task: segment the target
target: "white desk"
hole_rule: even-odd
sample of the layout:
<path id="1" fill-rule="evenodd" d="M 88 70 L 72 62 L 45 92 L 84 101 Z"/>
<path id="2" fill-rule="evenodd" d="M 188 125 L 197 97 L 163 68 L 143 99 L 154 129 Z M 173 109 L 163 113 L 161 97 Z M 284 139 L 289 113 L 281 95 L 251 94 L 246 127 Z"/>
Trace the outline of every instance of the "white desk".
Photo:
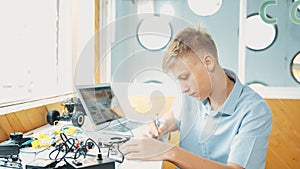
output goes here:
<path id="1" fill-rule="evenodd" d="M 160 169 L 162 166 L 162 161 L 143 161 L 127 160 L 125 158 L 123 163 L 120 163 L 116 162 L 115 164 L 115 168 L 118 169 L 141 169 L 139 168 L 148 169 Z M 46 149 L 48 150 L 42 151 L 43 149 L 23 148 L 20 153 L 20 157 L 22 161 L 23 168 L 25 168 L 26 164 L 27 164 L 37 158 L 44 158 L 48 159 L 49 155 L 49 154 L 52 150 Z M 57 129 L 61 127 L 60 125 L 56 126 L 46 125 L 32 131 L 32 133 L 37 133 L 41 132 L 45 134 L 49 133 L 49 131 L 53 131 L 54 127 L 55 128 Z M 136 136 L 144 132 L 144 127 L 139 127 L 141 128 L 134 129 L 133 132 L 135 136 Z M 92 137 L 93 140 L 97 142 L 93 137 L 97 136 L 97 134 L 99 138 L 99 134 L 95 132 L 91 132 L 93 133 L 88 134 L 88 136 Z M 90 153 L 96 152 L 95 153 L 95 154 L 99 153 L 97 147 L 94 147 Z M 103 149 L 105 150 L 101 150 L 105 157 L 106 157 L 105 153 L 107 153 L 107 150 Z M 40 152 L 36 154 L 32 152 Z M 97 158 L 95 157 L 88 157 L 91 158 Z"/>

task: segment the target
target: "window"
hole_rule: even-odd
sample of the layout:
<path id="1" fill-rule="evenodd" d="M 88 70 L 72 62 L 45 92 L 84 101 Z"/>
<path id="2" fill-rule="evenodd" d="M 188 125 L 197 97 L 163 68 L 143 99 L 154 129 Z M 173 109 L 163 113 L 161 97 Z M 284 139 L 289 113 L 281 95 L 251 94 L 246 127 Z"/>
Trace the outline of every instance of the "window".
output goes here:
<path id="1" fill-rule="evenodd" d="M 0 52 L 1 60 L 0 65 L 1 81 L 1 86 L 0 91 L 2 95 L 0 102 L 3 104 L 20 100 L 28 99 L 36 95 L 53 91 L 53 87 L 55 83 L 56 75 L 56 52 L 55 44 L 56 40 L 56 6 L 55 1 L 49 1 L 43 2 L 36 0 L 31 0 L 29 1 L 17 1 L 18 6 L 15 1 L 1 1 L 0 10 L 1 14 L 2 28 L 0 33 L 1 38 L 0 42 L 2 50 Z M 37 86 L 45 86 L 46 91 L 43 91 Z"/>
<path id="2" fill-rule="evenodd" d="M 1 107 L 21 102 L 55 96 L 67 93 L 72 91 L 72 59 L 71 52 L 64 52 L 71 46 L 65 45 L 58 46 L 59 44 L 65 42 L 70 34 L 60 35 L 59 26 L 67 27 L 64 23 L 60 23 L 59 16 L 61 10 L 58 4 L 59 1 L 48 0 L 44 1 L 36 0 L 29 0 L 25 1 L 19 0 L 12 0 L 10 1 L 0 1 L 0 16 L 1 20 L 0 43 L 1 48 L 0 53 L 0 91 L 1 95 L 0 102 Z M 63 35 L 65 39 L 61 38 Z"/>

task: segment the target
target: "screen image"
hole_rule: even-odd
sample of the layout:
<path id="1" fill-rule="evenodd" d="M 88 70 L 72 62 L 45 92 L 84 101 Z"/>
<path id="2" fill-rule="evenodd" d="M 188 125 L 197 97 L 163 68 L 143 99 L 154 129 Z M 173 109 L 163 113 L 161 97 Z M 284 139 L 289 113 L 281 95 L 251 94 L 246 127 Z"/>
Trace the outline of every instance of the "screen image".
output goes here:
<path id="1" fill-rule="evenodd" d="M 111 109 L 115 106 L 111 103 L 114 103 L 114 99 L 116 99 L 114 95 L 109 86 L 105 86 L 107 87 L 100 87 L 92 88 L 80 89 L 80 92 L 82 96 L 88 110 L 92 118 L 95 125 L 99 125 L 106 122 L 119 118 L 119 116 Z"/>

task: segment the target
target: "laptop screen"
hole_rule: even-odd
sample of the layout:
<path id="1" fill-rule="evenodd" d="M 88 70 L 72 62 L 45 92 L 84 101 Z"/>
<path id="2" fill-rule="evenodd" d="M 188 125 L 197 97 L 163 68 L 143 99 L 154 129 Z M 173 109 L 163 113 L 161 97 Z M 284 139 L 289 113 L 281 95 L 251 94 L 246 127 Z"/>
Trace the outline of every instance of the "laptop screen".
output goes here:
<path id="1" fill-rule="evenodd" d="M 118 107 L 117 104 L 118 103 L 115 96 L 111 89 L 111 86 L 108 84 L 97 84 L 99 85 L 83 86 L 77 86 L 77 91 L 83 105 L 86 110 L 87 114 L 90 118 L 96 127 L 106 122 L 112 121 L 112 120 L 120 118 L 117 111 L 116 107 Z"/>

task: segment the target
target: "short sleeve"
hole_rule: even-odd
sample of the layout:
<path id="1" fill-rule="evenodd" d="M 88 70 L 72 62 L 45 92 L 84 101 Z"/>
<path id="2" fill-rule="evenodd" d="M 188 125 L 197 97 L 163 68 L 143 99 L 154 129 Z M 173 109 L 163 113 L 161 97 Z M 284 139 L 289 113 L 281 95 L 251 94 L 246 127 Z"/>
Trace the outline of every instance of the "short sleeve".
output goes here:
<path id="1" fill-rule="evenodd" d="M 230 153 L 228 158 L 228 162 L 235 163 L 247 169 L 264 169 L 265 165 L 266 157 L 266 151 L 267 149 L 269 136 L 271 132 L 272 126 L 272 115 L 270 110 L 266 103 L 262 100 L 256 104 L 251 103 L 249 110 L 242 119 L 238 132 L 235 136 L 231 145 L 230 149 Z"/>
<path id="2" fill-rule="evenodd" d="M 181 125 L 181 121 L 179 119 L 175 118 L 174 119 L 178 128 L 178 131 L 180 131 Z"/>

